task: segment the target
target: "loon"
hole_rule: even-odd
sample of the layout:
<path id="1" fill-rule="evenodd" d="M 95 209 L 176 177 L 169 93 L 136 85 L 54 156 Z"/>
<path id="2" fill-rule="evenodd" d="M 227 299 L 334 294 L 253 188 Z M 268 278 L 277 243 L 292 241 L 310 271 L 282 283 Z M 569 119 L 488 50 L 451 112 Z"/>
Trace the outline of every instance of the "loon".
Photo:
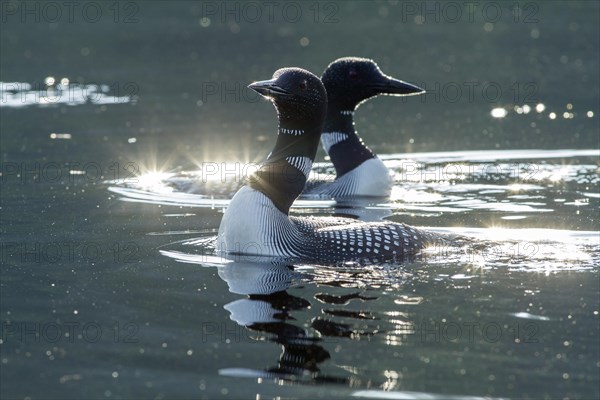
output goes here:
<path id="1" fill-rule="evenodd" d="M 330 157 L 336 171 L 336 176 L 325 180 L 309 179 L 302 195 L 334 198 L 353 197 L 388 197 L 393 183 L 390 172 L 380 159 L 364 144 L 354 128 L 354 114 L 359 105 L 371 98 L 381 95 L 403 96 L 421 94 L 425 91 L 419 87 L 385 75 L 374 61 L 370 59 L 354 57 L 344 57 L 333 61 L 325 70 L 321 78 L 328 95 L 328 107 L 321 142 L 323 148 Z M 177 176 L 169 179 L 169 183 L 178 189 L 190 193 L 231 197 L 245 183 L 243 179 L 200 182 L 196 180 L 190 181 L 189 177 Z"/>
<path id="2" fill-rule="evenodd" d="M 247 184 L 236 193 L 225 212 L 220 225 L 217 240 L 217 251 L 222 254 L 237 254 L 279 257 L 288 257 L 314 261 L 329 262 L 363 259 L 398 259 L 418 252 L 428 244 L 438 243 L 442 236 L 399 223 L 389 222 L 364 222 L 342 217 L 299 217 L 289 216 L 290 206 L 303 190 L 313 163 L 319 144 L 327 107 L 327 93 L 320 79 L 308 71 L 298 68 L 284 68 L 276 71 L 271 80 L 254 82 L 249 87 L 273 102 L 278 114 L 278 134 L 275 146 L 263 164 L 248 179 Z"/>
<path id="3" fill-rule="evenodd" d="M 372 98 L 382 94 L 402 96 L 421 94 L 425 91 L 419 87 L 385 75 L 374 61 L 370 59 L 354 57 L 344 57 L 334 61 L 326 68 L 321 79 L 327 91 L 328 99 L 327 115 L 321 137 L 322 147 L 329 156 L 336 170 L 335 181 L 316 185 L 309 181 L 305 194 L 317 194 L 334 198 L 347 197 L 389 197 L 392 185 L 392 179 L 388 169 L 372 150 L 367 147 L 357 133 L 354 126 L 354 114 L 359 105 Z"/>

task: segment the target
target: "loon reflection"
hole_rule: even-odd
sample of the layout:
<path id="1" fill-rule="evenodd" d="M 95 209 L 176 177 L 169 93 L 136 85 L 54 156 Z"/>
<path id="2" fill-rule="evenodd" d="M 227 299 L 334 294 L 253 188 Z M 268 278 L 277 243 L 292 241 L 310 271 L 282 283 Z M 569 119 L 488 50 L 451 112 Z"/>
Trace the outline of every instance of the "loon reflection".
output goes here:
<path id="1" fill-rule="evenodd" d="M 286 290 L 302 279 L 302 275 L 294 271 L 294 267 L 285 260 L 274 260 L 264 263 L 238 261 L 227 264 L 218 271 L 219 276 L 228 284 L 230 292 L 248 296 L 229 303 L 223 307 L 230 313 L 231 320 L 251 331 L 267 334 L 268 340 L 283 346 L 276 366 L 258 370 L 223 369 L 219 372 L 224 375 L 282 378 L 293 376 L 309 376 L 314 380 L 341 383 L 346 382 L 346 378 L 320 375 L 319 364 L 331 358 L 330 353 L 321 345 L 322 339 L 311 335 L 308 330 L 294 323 L 293 312 L 308 309 L 312 304 L 305 299 L 289 294 Z"/>
<path id="2" fill-rule="evenodd" d="M 297 381 L 302 378 L 304 382 L 320 383 L 357 384 L 358 379 L 346 371 L 340 376 L 322 372 L 321 364 L 332 358 L 332 354 L 326 349 L 328 343 L 338 343 L 339 338 L 358 339 L 385 333 L 378 327 L 365 327 L 364 324 L 379 319 L 367 311 L 348 311 L 335 308 L 353 301 L 363 302 L 377 300 L 376 296 L 367 296 L 358 291 L 344 295 L 316 293 L 313 302 L 287 292 L 295 286 L 318 283 L 321 288 L 338 286 L 342 288 L 346 281 L 337 282 L 332 278 L 318 277 L 299 266 L 293 266 L 292 260 L 254 257 L 237 257 L 233 260 L 203 255 L 192 255 L 173 251 L 161 250 L 161 253 L 178 261 L 218 267 L 218 276 L 226 282 L 230 292 L 245 296 L 223 306 L 230 313 L 230 319 L 250 333 L 246 337 L 253 337 L 260 333 L 260 340 L 265 340 L 280 345 L 282 350 L 275 365 L 269 366 L 262 369 L 228 368 L 219 370 L 220 375 L 243 377 L 280 379 L 288 381 Z M 322 304 L 321 316 L 312 318 L 308 327 L 293 315 Z M 333 318 L 341 318 L 361 321 L 360 329 L 352 324 L 336 322 Z"/>

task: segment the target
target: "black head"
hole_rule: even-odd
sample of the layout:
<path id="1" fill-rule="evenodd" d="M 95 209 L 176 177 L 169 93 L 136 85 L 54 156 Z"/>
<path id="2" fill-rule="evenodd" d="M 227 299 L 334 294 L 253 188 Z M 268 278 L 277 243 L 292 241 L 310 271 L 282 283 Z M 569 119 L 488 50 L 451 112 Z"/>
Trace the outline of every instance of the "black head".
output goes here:
<path id="1" fill-rule="evenodd" d="M 318 127 L 322 125 L 326 114 L 327 100 L 327 93 L 320 79 L 310 72 L 299 68 L 284 68 L 276 71 L 271 80 L 260 81 L 250 84 L 249 88 L 272 100 L 278 112 L 281 125 L 292 126 L 297 125 Z"/>
<path id="2" fill-rule="evenodd" d="M 401 96 L 414 95 L 424 93 L 424 90 L 414 85 L 395 79 L 384 74 L 373 60 L 354 57 L 345 57 L 333 61 L 323 73 L 322 81 L 328 92 L 329 104 L 335 104 L 345 110 L 353 110 L 362 102 L 372 97 L 383 94 Z"/>
<path id="3" fill-rule="evenodd" d="M 298 68 L 284 68 L 276 71 L 271 80 L 261 81 L 253 83 L 249 87 L 266 97 L 271 99 L 277 109 L 279 122 L 277 141 L 274 148 L 258 171 L 251 175 L 248 180 L 250 187 L 263 193 L 269 198 L 280 211 L 287 214 L 291 205 L 303 189 L 316 153 L 327 110 L 327 96 L 325 88 L 319 78 L 308 71 Z"/>

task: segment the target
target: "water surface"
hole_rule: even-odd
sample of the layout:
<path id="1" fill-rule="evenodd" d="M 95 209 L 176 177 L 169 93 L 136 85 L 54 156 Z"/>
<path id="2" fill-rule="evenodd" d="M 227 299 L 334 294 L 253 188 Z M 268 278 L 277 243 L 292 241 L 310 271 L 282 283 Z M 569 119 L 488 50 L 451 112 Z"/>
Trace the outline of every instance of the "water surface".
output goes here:
<path id="1" fill-rule="evenodd" d="M 303 18 L 294 23 L 278 16 L 272 21 L 205 15 L 200 2 L 120 2 L 118 18 L 104 1 L 101 20 L 92 23 L 76 13 L 73 21 L 30 16 L 3 14 L 0 39 L 0 191 L 0 324 L 0 394 L 2 398 L 350 398 L 560 398 L 600 398 L 599 287 L 600 242 L 599 235 L 599 7 L 597 2 L 527 2 L 520 13 L 506 3 L 498 20 L 477 12 L 473 20 L 408 14 L 405 2 L 336 2 L 336 23 L 324 23 L 330 9 L 321 8 L 317 21 L 306 4 Z M 335 58 L 350 55 L 373 57 L 384 72 L 428 89 L 428 95 L 405 99 L 379 98 L 360 106 L 355 125 L 365 141 L 396 175 L 392 196 L 385 200 L 335 203 L 327 199 L 298 202 L 292 210 L 294 215 L 352 214 L 364 220 L 386 219 L 468 236 L 488 246 L 429 250 L 407 263 L 323 265 L 283 260 L 226 260 L 214 254 L 214 239 L 227 201 L 177 192 L 159 183 L 167 175 L 197 171 L 208 164 L 261 162 L 275 142 L 275 113 L 271 105 L 246 91 L 247 83 L 269 77 L 276 68 L 294 65 L 319 73 Z M 328 174 L 332 168 L 320 150 L 314 174 Z M 501 95 L 479 90 L 499 86 Z"/>

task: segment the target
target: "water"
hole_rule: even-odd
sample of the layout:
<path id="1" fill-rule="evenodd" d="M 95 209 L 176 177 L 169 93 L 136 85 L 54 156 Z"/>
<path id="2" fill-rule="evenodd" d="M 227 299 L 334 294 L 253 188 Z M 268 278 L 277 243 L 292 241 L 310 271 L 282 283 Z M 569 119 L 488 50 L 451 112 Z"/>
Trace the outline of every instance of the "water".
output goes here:
<path id="1" fill-rule="evenodd" d="M 518 20 L 506 5 L 501 18 L 493 23 L 477 13 L 474 21 L 403 20 L 403 3 L 337 2 L 337 24 L 316 23 L 312 17 L 293 23 L 278 17 L 274 22 L 203 20 L 201 5 L 185 2 L 122 3 L 117 20 L 106 2 L 101 20 L 93 24 L 74 13 L 75 22 L 7 16 L 1 27 L 0 89 L 1 189 L 0 393 L 2 398 L 269 398 L 278 396 L 292 398 L 559 398 L 590 399 L 600 397 L 599 295 L 600 238 L 597 218 L 600 204 L 598 3 L 529 2 L 520 6 L 538 22 Z M 268 78 L 276 68 L 295 64 L 318 73 L 334 58 L 349 55 L 373 57 L 385 72 L 429 89 L 429 97 L 375 99 L 361 106 L 356 115 L 357 130 L 396 175 L 390 199 L 336 204 L 326 199 L 300 201 L 292 208 L 293 215 L 351 214 L 366 220 L 385 219 L 469 236 L 488 245 L 447 249 L 431 248 L 407 264 L 322 265 L 281 260 L 223 259 L 214 255 L 214 238 L 227 200 L 177 192 L 161 183 L 165 177 L 183 172 L 194 174 L 213 166 L 242 166 L 262 161 L 274 143 L 275 121 L 273 107 L 242 89 L 252 80 Z M 498 83 L 504 95 L 492 100 L 475 90 L 473 99 L 467 95 L 468 82 Z M 326 175 L 332 168 L 320 152 L 314 174 Z M 450 90 L 455 83 L 464 90 L 454 102 Z M 232 83 L 235 95 L 224 95 L 223 82 Z M 138 21 L 126 24 L 123 19 L 133 15 Z"/>

